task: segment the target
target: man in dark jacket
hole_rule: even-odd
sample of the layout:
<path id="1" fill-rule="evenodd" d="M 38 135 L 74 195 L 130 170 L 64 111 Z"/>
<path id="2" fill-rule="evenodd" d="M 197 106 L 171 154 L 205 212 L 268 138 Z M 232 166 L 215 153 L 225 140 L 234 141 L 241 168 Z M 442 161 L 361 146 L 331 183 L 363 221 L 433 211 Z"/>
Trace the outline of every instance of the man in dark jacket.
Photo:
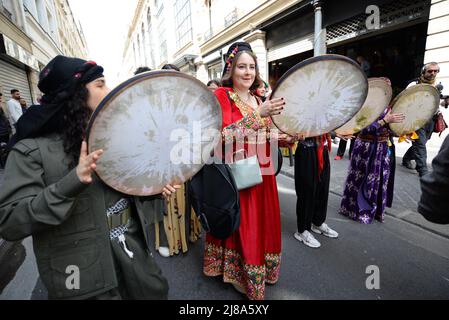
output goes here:
<path id="1" fill-rule="evenodd" d="M 440 224 L 449 224 L 449 137 L 447 137 L 442 146 L 440 152 L 433 162 L 433 172 L 423 177 L 421 180 L 422 195 L 418 210 L 426 219 L 432 222 Z"/>
<path id="2" fill-rule="evenodd" d="M 421 178 L 428 173 L 427 162 L 427 153 L 426 144 L 431 139 L 435 125 L 435 115 L 424 127 L 416 131 L 419 139 L 413 141 L 411 146 L 404 156 L 402 164 L 407 168 L 412 170 L 415 169 L 411 163 L 411 159 L 416 161 L 416 170 Z M 437 81 L 437 75 L 440 71 L 439 63 L 433 62 L 425 64 L 422 70 L 421 77 L 410 83 L 407 89 L 419 84 L 427 84 L 438 88 Z M 446 107 L 447 99 L 441 101 L 441 106 Z"/>

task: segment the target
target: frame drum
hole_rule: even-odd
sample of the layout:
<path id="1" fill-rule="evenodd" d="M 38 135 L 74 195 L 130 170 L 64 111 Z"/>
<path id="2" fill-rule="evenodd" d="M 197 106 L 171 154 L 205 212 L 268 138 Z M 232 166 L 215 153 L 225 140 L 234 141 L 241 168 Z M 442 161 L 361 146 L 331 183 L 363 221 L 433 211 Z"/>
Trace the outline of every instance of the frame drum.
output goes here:
<path id="1" fill-rule="evenodd" d="M 437 112 L 439 108 L 440 100 L 440 93 L 435 87 L 425 84 L 419 84 L 404 91 L 397 96 L 393 102 L 392 107 L 392 113 L 403 113 L 406 117 L 403 123 L 391 123 L 390 126 L 391 130 L 398 136 L 406 135 L 411 133 L 424 127 Z"/>
<path id="2" fill-rule="evenodd" d="M 393 93 L 391 86 L 385 79 L 379 78 L 368 78 L 369 86 L 368 97 L 360 110 L 348 123 L 336 130 L 336 133 L 340 135 L 351 135 L 359 132 L 373 123 L 378 119 L 385 110 L 391 101 Z"/>
<path id="3" fill-rule="evenodd" d="M 145 196 L 159 194 L 167 184 L 182 184 L 199 172 L 204 165 L 210 158 L 210 154 L 221 139 L 222 114 L 219 102 L 203 83 L 193 77 L 179 72 L 166 70 L 143 73 L 134 77 L 115 88 L 100 104 L 89 123 L 87 138 L 89 153 L 103 148 L 104 153 L 97 163 L 96 173 L 107 185 L 118 191 L 128 195 Z"/>
<path id="4" fill-rule="evenodd" d="M 301 134 L 307 137 L 315 137 L 332 131 L 346 123 L 358 112 L 367 98 L 368 90 L 368 81 L 363 71 L 356 62 L 346 57 L 338 55 L 323 55 L 305 60 L 292 68 L 280 79 L 272 94 L 272 98 L 285 98 L 286 106 L 282 114 L 272 117 L 274 123 L 280 131 L 292 135 Z"/>

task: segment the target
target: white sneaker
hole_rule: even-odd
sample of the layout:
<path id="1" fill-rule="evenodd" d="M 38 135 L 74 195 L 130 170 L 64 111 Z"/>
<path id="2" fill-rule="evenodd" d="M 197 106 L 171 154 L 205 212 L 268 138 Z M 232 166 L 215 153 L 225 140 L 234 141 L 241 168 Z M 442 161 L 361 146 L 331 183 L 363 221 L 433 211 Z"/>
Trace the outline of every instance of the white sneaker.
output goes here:
<path id="1" fill-rule="evenodd" d="M 246 291 L 240 286 L 233 283 L 232 284 L 235 290 L 242 294 L 246 295 Z"/>
<path id="2" fill-rule="evenodd" d="M 165 247 L 159 247 L 158 251 L 161 256 L 166 258 L 170 257 L 170 253 L 169 248 Z"/>
<path id="3" fill-rule="evenodd" d="M 321 246 L 320 242 L 317 240 L 315 238 L 310 232 L 306 231 L 305 232 L 301 234 L 297 232 L 294 235 L 295 238 L 299 241 L 312 248 L 320 248 Z"/>
<path id="4" fill-rule="evenodd" d="M 327 224 L 323 223 L 320 227 L 316 227 L 316 226 L 312 224 L 311 230 L 315 233 L 321 235 L 323 235 L 327 237 L 332 238 L 334 239 L 339 237 L 339 234 L 334 230 L 330 228 Z"/>

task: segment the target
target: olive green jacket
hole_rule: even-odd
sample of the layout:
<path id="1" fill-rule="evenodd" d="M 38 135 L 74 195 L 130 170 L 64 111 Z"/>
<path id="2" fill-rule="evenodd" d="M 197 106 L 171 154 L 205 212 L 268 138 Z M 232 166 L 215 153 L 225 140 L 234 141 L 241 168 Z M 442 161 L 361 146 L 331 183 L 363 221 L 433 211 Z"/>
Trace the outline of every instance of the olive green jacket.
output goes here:
<path id="1" fill-rule="evenodd" d="M 30 139 L 19 142 L 10 153 L 5 170 L 5 176 L 0 192 L 0 237 L 10 241 L 17 241 L 32 235 L 37 263 L 41 278 L 48 290 L 50 299 L 83 299 L 100 294 L 118 286 L 111 249 L 104 196 L 108 189 L 97 177 L 91 185 L 84 185 L 79 181 L 75 170 L 69 171 L 67 158 L 63 150 L 62 140 L 56 134 L 44 138 Z M 135 217 L 140 223 L 146 244 L 149 249 L 149 226 L 154 220 L 163 202 L 161 198 L 150 197 L 148 198 L 135 198 L 137 217 Z M 77 266 L 82 274 L 79 290 L 67 290 L 66 282 L 71 273 L 69 266 Z"/>

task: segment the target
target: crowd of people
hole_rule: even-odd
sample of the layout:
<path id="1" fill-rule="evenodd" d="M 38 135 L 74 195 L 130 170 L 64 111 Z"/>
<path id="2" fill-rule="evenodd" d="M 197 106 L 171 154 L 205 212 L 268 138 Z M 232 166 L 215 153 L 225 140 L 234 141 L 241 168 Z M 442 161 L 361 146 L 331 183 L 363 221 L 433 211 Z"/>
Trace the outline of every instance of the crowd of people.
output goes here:
<path id="1" fill-rule="evenodd" d="M 0 236 L 11 242 L 33 236 L 36 257 L 40 275 L 52 299 L 167 299 L 168 283 L 150 251 L 155 247 L 162 256 L 168 257 L 181 251 L 186 252 L 186 228 L 190 231 L 190 241 L 196 241 L 201 235 L 200 224 L 189 204 L 187 186 L 167 185 L 161 195 L 149 197 L 133 197 L 118 193 L 104 184 L 95 174 L 96 164 L 103 154 L 103 149 L 88 154 L 85 138 L 89 118 L 110 90 L 107 86 L 102 67 L 91 61 L 58 56 L 49 63 L 40 74 L 38 87 L 44 94 L 40 105 L 31 106 L 24 114 L 20 101 L 20 92 L 13 90 L 7 113 L 0 112 L 0 136 L 3 143 L 13 134 L 0 197 Z M 227 239 L 218 239 L 208 234 L 205 240 L 203 271 L 207 277 L 220 277 L 252 301 L 265 299 L 266 284 L 277 284 L 281 270 L 282 256 L 280 204 L 273 162 L 260 161 L 271 152 L 270 146 L 275 138 L 280 145 L 298 145 L 295 156 L 295 174 L 297 230 L 293 237 L 310 248 L 319 248 L 321 244 L 314 234 L 334 239 L 341 236 L 326 223 L 331 169 L 330 159 L 331 133 L 318 137 L 311 137 L 266 134 L 261 142 L 259 131 L 269 132 L 274 127 L 270 116 L 282 114 L 286 104 L 284 98 L 270 99 L 268 85 L 260 78 L 258 61 L 249 43 L 237 42 L 229 47 L 222 79 L 210 81 L 207 85 L 222 107 L 222 145 L 242 145 L 246 158 L 255 157 L 264 173 L 260 183 L 239 190 L 240 206 L 240 227 Z M 395 152 L 389 124 L 404 121 L 404 115 L 392 113 L 388 105 L 377 121 L 361 132 L 355 140 L 340 214 L 367 225 L 375 220 L 384 221 L 385 206 L 391 206 L 394 183 Z M 449 185 L 449 140 L 445 140 L 440 156 L 435 159 L 433 172 L 423 176 L 423 196 L 419 209 L 426 218 L 437 223 L 449 223 L 447 212 Z M 70 265 L 78 265 L 83 273 L 80 289 L 75 291 L 67 289 L 65 274 L 59 271 Z M 423 68 L 424 80 L 434 65 L 430 64 Z M 233 160 L 235 148 L 223 149 L 233 151 L 222 156 Z M 146 66 L 136 70 L 136 75 L 150 71 Z M 162 69 L 180 71 L 176 66 L 167 65 Z M 361 66 L 368 71 L 369 66 L 360 59 Z"/>

